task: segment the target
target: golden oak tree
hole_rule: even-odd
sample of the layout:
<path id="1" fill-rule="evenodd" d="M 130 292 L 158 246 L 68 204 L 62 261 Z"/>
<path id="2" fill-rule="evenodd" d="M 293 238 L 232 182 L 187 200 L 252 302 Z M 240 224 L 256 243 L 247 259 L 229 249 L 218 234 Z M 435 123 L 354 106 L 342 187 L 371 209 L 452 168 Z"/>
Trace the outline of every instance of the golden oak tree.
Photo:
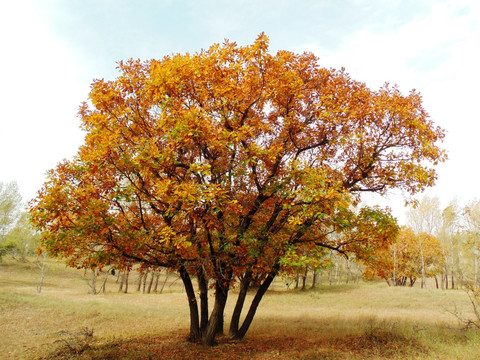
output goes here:
<path id="1" fill-rule="evenodd" d="M 32 220 L 42 232 L 43 245 L 52 255 L 66 258 L 70 265 L 80 267 L 111 265 L 123 270 L 139 263 L 146 267 L 166 267 L 178 271 L 185 286 L 190 310 L 190 337 L 211 345 L 222 330 L 224 311 L 229 291 L 238 281 L 239 293 L 230 324 L 230 335 L 241 339 L 249 328 L 261 299 L 282 266 L 282 258 L 294 248 L 327 248 L 345 252 L 367 252 L 392 239 L 382 233 L 393 234 L 396 223 L 385 220 L 383 212 L 370 209 L 358 214 L 351 210 L 362 192 L 385 192 L 391 188 L 399 188 L 413 194 L 433 184 L 436 176 L 431 165 L 445 159 L 444 151 L 437 145 L 444 135 L 442 130 L 434 125 L 422 107 L 420 95 L 413 91 L 405 97 L 396 87 L 385 86 L 376 92 L 350 78 L 346 71 L 321 68 L 314 54 L 280 51 L 273 55 L 268 52 L 268 38 L 262 33 L 251 46 L 241 46 L 227 41 L 195 54 L 179 54 L 148 61 L 130 60 L 119 64 L 120 75 L 114 81 L 96 80 L 92 86 L 89 101 L 83 104 L 79 112 L 86 135 L 85 143 L 74 158 L 57 166 L 31 205 Z M 259 284 L 242 325 L 240 319 L 248 289 L 252 282 Z M 214 308 L 209 313 L 208 300 L 209 283 L 215 292 Z M 343 242 L 331 233 L 349 233 Z M 194 289 L 193 276 L 199 288 L 198 299 Z"/>

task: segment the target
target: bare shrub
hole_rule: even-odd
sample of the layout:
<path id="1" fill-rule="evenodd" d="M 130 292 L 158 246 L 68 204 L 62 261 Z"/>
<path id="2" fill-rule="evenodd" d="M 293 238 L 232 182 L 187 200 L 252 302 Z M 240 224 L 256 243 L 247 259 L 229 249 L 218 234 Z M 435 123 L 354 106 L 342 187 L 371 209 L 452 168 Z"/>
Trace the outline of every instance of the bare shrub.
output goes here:
<path id="1" fill-rule="evenodd" d="M 61 338 L 54 342 L 60 344 L 56 350 L 56 354 L 82 354 L 85 350 L 90 349 L 94 341 L 94 335 L 93 337 L 94 330 L 88 327 L 84 327 L 74 332 L 63 330 L 58 333 Z"/>
<path id="2" fill-rule="evenodd" d="M 455 307 L 454 311 L 448 311 L 452 314 L 464 325 L 464 329 L 467 330 L 472 328 L 480 330 L 480 288 L 476 287 L 477 286 L 471 284 L 467 284 L 464 289 L 469 299 L 473 313 L 473 317 L 465 315 Z"/>

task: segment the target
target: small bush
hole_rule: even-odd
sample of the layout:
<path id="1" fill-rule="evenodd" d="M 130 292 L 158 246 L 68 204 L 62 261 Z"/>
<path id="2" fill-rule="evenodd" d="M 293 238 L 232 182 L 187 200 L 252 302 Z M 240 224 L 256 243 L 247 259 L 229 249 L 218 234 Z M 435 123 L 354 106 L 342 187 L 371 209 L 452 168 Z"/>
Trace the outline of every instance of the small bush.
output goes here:
<path id="1" fill-rule="evenodd" d="M 15 245 L 10 243 L 6 244 L 4 244 L 0 245 L 0 264 L 2 261 L 2 257 L 10 253 L 15 249 Z"/>
<path id="2" fill-rule="evenodd" d="M 55 341 L 55 343 L 61 343 L 56 350 L 56 355 L 78 354 L 77 355 L 82 353 L 86 350 L 91 348 L 94 340 L 94 335 L 93 337 L 94 330 L 87 327 L 84 327 L 79 330 L 75 332 L 71 332 L 63 330 L 58 333 L 61 338 Z"/>

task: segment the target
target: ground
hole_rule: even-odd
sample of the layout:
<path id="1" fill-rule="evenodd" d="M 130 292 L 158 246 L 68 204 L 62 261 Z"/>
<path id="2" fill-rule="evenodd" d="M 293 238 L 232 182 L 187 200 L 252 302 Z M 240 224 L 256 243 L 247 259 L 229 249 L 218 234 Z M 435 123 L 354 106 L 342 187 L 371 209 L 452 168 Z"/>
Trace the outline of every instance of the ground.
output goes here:
<path id="1" fill-rule="evenodd" d="M 244 341 L 234 341 L 226 337 L 220 337 L 218 346 L 211 348 L 186 341 L 189 317 L 186 296 L 176 276 L 170 275 L 163 292 L 159 294 L 143 294 L 136 291 L 135 277 L 131 277 L 129 294 L 119 293 L 114 276 L 109 279 L 105 294 L 90 295 L 83 270 L 68 269 L 61 263 L 53 261 L 48 262 L 44 286 L 40 295 L 35 291 L 39 278 L 37 267 L 31 263 L 22 263 L 6 258 L 0 267 L 0 358 L 12 359 L 270 359 L 480 359 L 480 333 L 464 329 L 452 312 L 457 311 L 467 317 L 472 316 L 470 303 L 463 290 L 447 290 L 389 287 L 383 282 L 352 284 L 324 285 L 305 291 L 287 289 L 280 279 L 266 295 L 260 306 L 252 326 Z M 232 313 L 234 292 L 227 305 L 227 315 Z"/>

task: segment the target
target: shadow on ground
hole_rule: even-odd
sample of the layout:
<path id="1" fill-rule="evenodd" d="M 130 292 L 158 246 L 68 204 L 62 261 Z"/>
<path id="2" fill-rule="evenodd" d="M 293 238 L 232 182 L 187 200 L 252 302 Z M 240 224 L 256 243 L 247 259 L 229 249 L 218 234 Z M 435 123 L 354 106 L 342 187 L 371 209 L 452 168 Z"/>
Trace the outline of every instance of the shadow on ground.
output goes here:
<path id="1" fill-rule="evenodd" d="M 244 359 L 377 359 L 403 359 L 407 354 L 409 358 L 427 354 L 427 349 L 416 340 L 408 339 L 402 336 L 387 332 L 373 334 L 366 334 L 359 336 L 350 336 L 339 339 L 300 339 L 293 337 L 251 337 L 238 342 L 225 337 L 220 338 L 217 346 L 210 348 L 200 344 L 193 344 L 186 341 L 183 334 L 174 334 L 168 337 L 160 335 L 151 335 L 125 339 L 112 339 L 108 341 L 86 343 L 82 346 L 60 346 L 49 356 L 42 359 L 116 359 L 140 360 L 153 359 L 227 359 L 231 360 Z"/>

